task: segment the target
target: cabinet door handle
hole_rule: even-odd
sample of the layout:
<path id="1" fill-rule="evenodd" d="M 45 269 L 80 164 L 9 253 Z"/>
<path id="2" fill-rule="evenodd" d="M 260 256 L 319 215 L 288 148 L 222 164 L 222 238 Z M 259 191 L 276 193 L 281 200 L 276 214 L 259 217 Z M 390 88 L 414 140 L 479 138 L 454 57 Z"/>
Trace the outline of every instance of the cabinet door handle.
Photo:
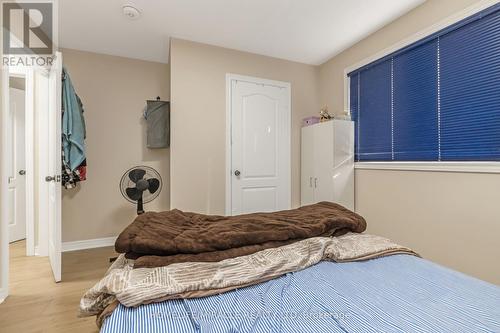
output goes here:
<path id="1" fill-rule="evenodd" d="M 309 184 L 310 182 L 310 187 L 312 187 L 312 177 L 310 177 L 310 181 Z"/>
<path id="2" fill-rule="evenodd" d="M 317 188 L 317 178 L 314 178 L 314 187 Z"/>

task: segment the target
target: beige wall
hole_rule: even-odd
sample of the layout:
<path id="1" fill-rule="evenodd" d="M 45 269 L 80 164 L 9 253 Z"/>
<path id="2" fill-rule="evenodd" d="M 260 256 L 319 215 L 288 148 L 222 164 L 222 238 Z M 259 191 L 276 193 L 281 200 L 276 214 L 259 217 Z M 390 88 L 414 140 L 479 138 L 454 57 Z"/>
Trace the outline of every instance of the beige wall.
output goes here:
<path id="1" fill-rule="evenodd" d="M 128 168 L 137 165 L 150 165 L 161 173 L 165 186 L 159 197 L 145 207 L 149 210 L 169 210 L 169 149 L 152 150 L 145 147 L 145 126 L 142 115 L 147 99 L 153 99 L 160 95 L 163 100 L 169 100 L 169 76 L 168 65 L 164 64 L 124 58 L 79 51 L 63 49 L 63 61 L 70 74 L 73 83 L 84 104 L 87 133 L 88 180 L 82 183 L 75 189 L 63 190 L 63 223 L 62 227 L 63 241 L 72 241 L 117 236 L 135 217 L 135 207 L 123 198 L 119 190 L 119 182 L 122 175 Z"/>
<path id="2" fill-rule="evenodd" d="M 389 237 L 403 244 L 411 246 L 425 257 L 442 264 L 483 279 L 500 284 L 500 247 L 498 239 L 500 232 L 500 175 L 489 174 L 393 171 L 373 170 L 356 170 L 356 210 L 368 219 L 368 232 Z M 428 1 L 322 65 L 319 72 L 320 102 L 329 105 L 331 110 L 340 113 L 343 109 L 344 83 L 343 79 L 344 69 L 466 8 L 479 2 L 472 0 L 428 0 Z"/>
<path id="3" fill-rule="evenodd" d="M 205 213 L 225 214 L 225 179 L 226 73 L 254 76 L 268 79 L 291 82 L 292 102 L 292 203 L 294 207 L 300 204 L 300 126 L 302 118 L 318 112 L 317 68 L 313 66 L 197 43 L 173 39 L 171 43 L 171 100 L 172 104 L 171 161 L 171 201 L 172 207 Z"/>
<path id="4" fill-rule="evenodd" d="M 368 220 L 368 232 L 385 236 L 414 249 L 424 257 L 449 267 L 500 285 L 500 244 L 499 240 L 500 230 L 500 175 L 435 172 L 422 172 L 367 170 L 357 170 L 356 175 L 356 210 Z"/>

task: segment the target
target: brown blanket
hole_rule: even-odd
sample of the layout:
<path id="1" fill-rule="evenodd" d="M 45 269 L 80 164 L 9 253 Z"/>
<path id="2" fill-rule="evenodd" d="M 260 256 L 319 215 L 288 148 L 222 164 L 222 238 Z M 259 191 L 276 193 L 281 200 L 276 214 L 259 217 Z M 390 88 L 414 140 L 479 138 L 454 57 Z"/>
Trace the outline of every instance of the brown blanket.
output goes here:
<path id="1" fill-rule="evenodd" d="M 366 228 L 366 222 L 362 217 L 335 203 L 323 202 L 312 205 L 306 206 L 296 209 L 270 213 L 258 213 L 227 217 L 221 216 L 213 216 L 184 212 L 178 210 L 156 213 L 146 213 L 140 216 L 120 234 L 115 244 L 116 251 L 120 253 L 126 253 L 128 258 L 137 258 L 134 267 L 157 267 L 175 263 L 193 261 L 204 262 L 213 262 L 250 254 L 266 249 L 286 245 L 298 240 L 320 236 L 338 236 L 350 231 L 355 232 L 363 232 Z"/>
<path id="2" fill-rule="evenodd" d="M 193 254 L 181 254 L 164 256 L 150 255 L 138 255 L 134 253 L 126 253 L 126 259 L 135 259 L 134 268 L 149 268 L 167 266 L 174 263 L 195 262 L 217 262 L 223 260 L 251 254 L 270 248 L 274 248 L 290 244 L 298 240 L 279 241 L 271 241 L 260 244 L 250 245 L 223 250 Z"/>

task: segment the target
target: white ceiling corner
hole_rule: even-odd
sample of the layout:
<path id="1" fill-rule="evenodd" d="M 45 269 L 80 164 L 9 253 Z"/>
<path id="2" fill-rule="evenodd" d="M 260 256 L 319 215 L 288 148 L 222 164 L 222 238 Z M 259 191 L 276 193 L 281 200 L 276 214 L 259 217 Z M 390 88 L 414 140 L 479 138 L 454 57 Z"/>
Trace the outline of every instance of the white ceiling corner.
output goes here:
<path id="1" fill-rule="evenodd" d="M 59 5 L 59 29 L 60 43 L 62 47 L 159 62 L 168 62 L 169 37 L 185 39 L 309 64 L 320 64 L 424 2 L 426 0 L 271 0 L 136 0 L 132 1 L 118 0 L 60 0 Z M 141 11 L 141 18 L 132 21 L 122 14 L 122 5 L 130 3 L 134 5 Z"/>

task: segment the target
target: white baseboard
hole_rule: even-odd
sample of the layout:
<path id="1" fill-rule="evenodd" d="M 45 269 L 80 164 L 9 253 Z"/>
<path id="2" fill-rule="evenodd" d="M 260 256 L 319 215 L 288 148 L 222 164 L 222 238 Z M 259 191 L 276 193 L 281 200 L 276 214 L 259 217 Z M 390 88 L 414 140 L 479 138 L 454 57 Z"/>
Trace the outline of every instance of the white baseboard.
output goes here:
<path id="1" fill-rule="evenodd" d="M 109 237 L 105 238 L 91 239 L 86 240 L 66 242 L 62 242 L 62 252 L 76 251 L 79 250 L 90 249 L 103 247 L 114 246 L 117 237 Z"/>

